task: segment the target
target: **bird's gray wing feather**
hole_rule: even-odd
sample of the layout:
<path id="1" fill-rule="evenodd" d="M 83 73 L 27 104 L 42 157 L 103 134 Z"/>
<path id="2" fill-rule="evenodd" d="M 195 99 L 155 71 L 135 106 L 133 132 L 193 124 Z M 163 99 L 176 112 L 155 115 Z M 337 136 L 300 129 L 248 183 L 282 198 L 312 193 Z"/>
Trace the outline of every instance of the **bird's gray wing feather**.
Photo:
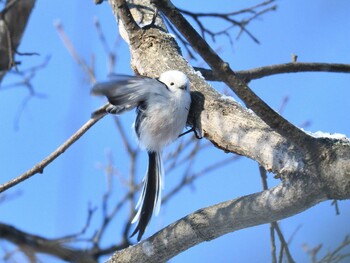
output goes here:
<path id="1" fill-rule="evenodd" d="M 140 102 L 146 101 L 149 96 L 154 96 L 158 95 L 162 96 L 166 96 L 169 91 L 167 87 L 162 83 L 155 79 L 150 78 L 146 77 L 135 76 L 119 75 L 113 75 L 113 79 L 109 81 L 95 84 L 92 90 L 92 94 L 97 95 L 102 95 L 106 96 L 108 100 L 114 107 L 109 108 L 109 112 L 114 113 L 121 113 L 125 111 L 130 110 L 138 106 Z"/>

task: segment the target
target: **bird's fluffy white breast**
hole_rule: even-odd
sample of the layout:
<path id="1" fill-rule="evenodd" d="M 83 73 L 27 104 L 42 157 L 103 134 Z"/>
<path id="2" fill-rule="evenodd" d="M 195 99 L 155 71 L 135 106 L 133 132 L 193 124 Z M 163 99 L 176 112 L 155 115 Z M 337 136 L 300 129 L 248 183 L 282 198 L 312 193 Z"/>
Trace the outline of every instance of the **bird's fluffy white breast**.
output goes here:
<path id="1" fill-rule="evenodd" d="M 176 140 L 183 130 L 186 124 L 191 101 L 189 90 L 180 90 L 172 93 L 168 100 L 161 99 L 156 103 L 148 104 L 146 119 L 142 122 L 139 130 L 140 134 L 139 138 L 140 146 L 151 151 L 159 151 L 164 147 L 173 141 Z"/>

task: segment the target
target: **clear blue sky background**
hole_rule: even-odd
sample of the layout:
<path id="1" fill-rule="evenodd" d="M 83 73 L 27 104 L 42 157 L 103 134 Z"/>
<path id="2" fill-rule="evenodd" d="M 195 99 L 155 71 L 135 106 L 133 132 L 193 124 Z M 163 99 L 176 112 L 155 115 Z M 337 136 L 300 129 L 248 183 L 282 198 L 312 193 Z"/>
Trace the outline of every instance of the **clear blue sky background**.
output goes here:
<path id="1" fill-rule="evenodd" d="M 91 55 L 95 54 L 97 75 L 100 80 L 106 79 L 106 59 L 93 24 L 93 18 L 98 16 L 109 43 L 113 43 L 117 36 L 117 27 L 109 5 L 96 6 L 90 1 L 38 1 L 32 15 L 19 50 L 23 52 L 39 52 L 40 56 L 17 58 L 22 61 L 21 70 L 42 63 L 46 56 L 51 56 L 49 64 L 38 72 L 31 82 L 36 92 L 44 94 L 44 98 L 34 97 L 28 102 L 18 121 L 16 121 L 20 108 L 28 94 L 26 87 L 3 88 L 21 79 L 12 74 L 8 74 L 2 84 L 0 92 L 0 184 L 7 181 L 26 171 L 54 150 L 88 120 L 91 112 L 104 102 L 89 95 L 90 85 L 85 74 L 71 57 L 62 43 L 54 26 L 55 21 L 60 20 L 79 53 L 86 61 L 91 61 Z M 128 172 L 128 165 L 112 119 L 106 116 L 65 153 L 46 168 L 43 175 L 38 175 L 6 192 L 11 199 L 0 204 L 0 222 L 8 223 L 25 231 L 51 238 L 78 232 L 85 223 L 89 201 L 94 206 L 99 206 L 105 189 L 105 179 L 102 170 L 97 166 L 107 163 L 106 152 L 112 152 L 115 165 L 122 175 Z M 244 33 L 232 48 L 225 37 L 219 38 L 213 47 L 220 48 L 222 57 L 236 70 L 280 63 L 290 62 L 292 53 L 297 54 L 300 62 L 325 62 L 350 63 L 350 21 L 349 16 L 350 2 L 343 0 L 296 0 L 292 1 L 277 1 L 278 9 L 253 22 L 249 28 L 260 41 L 260 45 L 256 44 Z M 277 111 L 285 95 L 290 99 L 283 115 L 297 126 L 308 120 L 312 124 L 306 128 L 311 131 L 337 132 L 350 135 L 349 113 L 350 75 L 329 73 L 300 73 L 275 76 L 252 82 L 250 86 Z M 146 237 L 172 222 L 200 208 L 262 190 L 257 164 L 245 158 L 241 159 L 196 181 L 193 187 L 187 187 L 166 204 L 147 230 Z M 350 201 L 339 201 L 341 215 L 337 216 L 330 202 L 324 202 L 300 214 L 281 221 L 281 227 L 287 239 L 298 229 L 289 247 L 297 262 L 308 262 L 308 257 L 301 246 L 305 243 L 313 247 L 323 242 L 323 253 L 337 246 L 350 231 Z M 263 225 L 226 235 L 216 240 L 198 245 L 171 260 L 171 262 L 270 262 L 269 226 Z M 174 1 L 177 6 L 194 11 L 229 12 L 258 2 L 256 1 L 214 1 L 197 1 Z M 126 44 L 120 40 L 117 49 L 116 72 L 132 74 L 129 64 L 129 54 Z M 202 163 L 227 157 L 224 153 L 214 148 L 203 153 L 196 163 L 195 169 L 199 170 Z M 104 244 L 117 240 L 124 222 L 122 213 L 109 229 Z M 171 189 L 180 177 L 179 172 L 174 172 L 166 179 L 166 188 Z M 93 219 L 88 235 L 100 224 L 100 206 Z M 144 153 L 137 171 L 140 181 L 146 167 L 146 157 Z M 120 200 L 124 186 L 115 182 L 114 200 Z M 220 29 L 223 25 L 219 21 L 210 19 L 208 27 Z M 129 130 L 133 117 L 132 113 L 122 118 Z M 56 262 L 52 258 L 44 257 L 44 262 Z M 215 87 L 221 90 L 225 86 L 215 82 Z M 273 186 L 277 181 L 270 178 L 268 183 Z"/>

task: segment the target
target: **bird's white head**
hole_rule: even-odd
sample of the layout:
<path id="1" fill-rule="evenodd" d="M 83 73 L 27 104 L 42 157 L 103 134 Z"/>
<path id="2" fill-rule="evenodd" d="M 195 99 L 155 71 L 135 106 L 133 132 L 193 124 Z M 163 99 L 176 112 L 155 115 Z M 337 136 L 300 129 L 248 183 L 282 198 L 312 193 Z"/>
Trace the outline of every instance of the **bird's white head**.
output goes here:
<path id="1" fill-rule="evenodd" d="M 170 70 L 165 72 L 160 75 L 159 80 L 160 81 L 166 85 L 170 90 L 174 92 L 182 90 L 189 92 L 189 80 L 185 74 L 183 72 L 175 70 Z"/>

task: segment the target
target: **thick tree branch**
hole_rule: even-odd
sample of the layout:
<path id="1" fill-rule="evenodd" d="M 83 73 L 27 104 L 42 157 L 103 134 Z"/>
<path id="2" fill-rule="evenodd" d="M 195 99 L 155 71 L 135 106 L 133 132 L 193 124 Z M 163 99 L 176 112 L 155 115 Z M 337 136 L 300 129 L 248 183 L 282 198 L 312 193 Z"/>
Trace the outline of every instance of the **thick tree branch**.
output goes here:
<path id="1" fill-rule="evenodd" d="M 307 72 L 322 72 L 345 73 L 350 73 L 350 64 L 326 63 L 318 63 L 296 62 L 291 63 L 279 64 L 250 69 L 251 70 L 243 70 L 235 72 L 236 76 L 246 82 L 250 82 L 252 80 L 259 79 L 264 77 L 271 76 L 278 74 L 290 73 Z M 209 69 L 199 68 L 194 68 L 199 71 L 200 71 L 204 78 L 209 81 L 221 81 L 218 76 L 215 75 L 213 71 Z"/>
<path id="2" fill-rule="evenodd" d="M 35 0 L 7 0 L 4 9 L 0 13 L 0 82 L 8 70 L 15 66 L 14 56 L 20 43 L 23 33 L 28 22 L 28 20 L 35 3 Z"/>
<path id="3" fill-rule="evenodd" d="M 285 137 L 275 132 L 255 115 L 244 109 L 230 98 L 220 95 L 207 84 L 189 65 L 183 58 L 173 38 L 164 33 L 164 29 L 150 27 L 136 32 L 127 32 L 125 38 L 130 47 L 132 59 L 131 64 L 134 70 L 140 74 L 154 77 L 168 69 L 179 69 L 186 73 L 191 81 L 191 88 L 194 92 L 191 112 L 198 112 L 204 135 L 220 148 L 229 151 L 236 152 L 256 160 L 268 170 L 280 175 L 283 181 L 279 186 L 266 191 L 223 203 L 213 207 L 203 209 L 167 227 L 152 237 L 134 246 L 118 252 L 112 257 L 111 262 L 164 262 L 175 255 L 201 242 L 210 240 L 229 232 L 255 225 L 273 222 L 300 212 L 328 198 L 350 198 L 350 165 L 348 161 L 350 157 L 350 143 L 345 139 L 341 141 L 325 139 L 316 139 L 322 144 L 326 145 L 328 150 L 319 151 L 322 160 L 316 164 L 305 161 L 303 154 L 298 148 Z M 148 0 L 141 0 L 136 2 L 150 9 Z M 134 39 L 129 38 L 128 34 L 133 35 Z"/>
<path id="4" fill-rule="evenodd" d="M 290 140 L 301 149 L 303 149 L 305 154 L 310 154 L 307 158 L 313 158 L 317 157 L 315 148 L 317 144 L 316 140 L 296 127 L 273 110 L 248 87 L 245 82 L 238 78 L 226 62 L 225 63 L 197 32 L 193 28 L 171 2 L 167 0 L 153 0 L 153 1 L 166 17 L 171 21 L 197 52 L 206 62 L 220 79 L 221 79 L 235 92 L 238 97 L 264 121 L 274 130 L 286 138 Z"/>
<path id="5" fill-rule="evenodd" d="M 195 71 L 188 64 L 181 55 L 180 51 L 173 37 L 168 34 L 163 33 L 163 29 L 156 29 L 150 28 L 150 29 L 129 33 L 138 37 L 132 38 L 127 36 L 123 36 L 130 46 L 132 60 L 131 65 L 134 71 L 142 75 L 153 77 L 157 77 L 163 72 L 169 69 L 177 69 L 181 70 L 187 74 L 191 81 L 191 88 L 194 92 L 192 98 L 190 125 L 193 124 L 192 118 L 199 122 L 204 135 L 218 147 L 229 152 L 235 152 L 241 155 L 247 156 L 256 160 L 268 170 L 277 173 L 283 168 L 286 171 L 290 169 L 285 165 L 294 159 L 298 163 L 302 163 L 300 155 L 293 149 L 294 147 L 286 140 L 280 137 L 255 115 L 244 109 L 237 103 L 230 98 L 223 96 L 217 92 Z M 263 147 L 260 149 L 256 147 L 256 142 L 260 140 L 264 140 Z M 114 3 L 112 7 L 115 14 L 119 11 Z M 261 134 L 268 134 L 262 139 L 260 139 Z M 147 5 L 147 1 L 137 3 Z M 271 156 L 276 156 L 272 160 Z M 121 28 L 122 32 L 126 30 Z"/>
<path id="6" fill-rule="evenodd" d="M 322 160 L 318 163 L 313 160 L 309 163 L 305 158 L 305 153 L 284 137 L 275 132 L 258 117 L 250 111 L 243 108 L 231 98 L 219 94 L 196 72 L 190 66 L 181 55 L 180 51 L 173 37 L 168 34 L 164 33 L 165 28 L 153 27 L 129 33 L 135 36 L 129 43 L 132 58 L 131 63 L 134 70 L 142 75 L 157 77 L 162 72 L 169 69 L 176 69 L 181 70 L 188 75 L 191 81 L 192 99 L 190 123 L 192 117 L 198 118 L 203 134 L 218 147 L 229 152 L 234 152 L 252 158 L 262 165 L 266 170 L 282 176 L 289 176 L 309 168 L 310 175 L 324 181 L 325 186 L 329 188 L 330 196 L 337 196 L 342 199 L 349 195 L 349 190 L 343 187 L 349 184 L 348 172 L 350 168 L 345 160 L 349 160 L 349 142 L 345 139 L 344 143 L 323 138 L 313 138 L 309 139 L 325 146 L 316 153 Z M 148 0 L 140 0 L 134 3 L 140 6 L 145 5 L 144 9 L 153 10 Z M 135 9 L 134 16 L 143 16 L 143 14 L 138 14 Z M 334 178 L 335 173 L 340 178 Z M 115 13 L 123 10 L 114 10 Z M 333 174 L 328 172 L 333 169 Z M 317 167 L 311 166 L 317 163 Z"/>
<path id="7" fill-rule="evenodd" d="M 135 72 L 150 76 L 157 76 L 165 70 L 176 68 L 184 71 L 191 79 L 193 94 L 193 112 L 198 112 L 205 135 L 220 148 L 247 156 L 256 160 L 269 170 L 279 174 L 283 181 L 280 185 L 272 189 L 226 202 L 200 210 L 169 226 L 147 240 L 115 254 L 111 262 L 163 262 L 183 251 L 201 242 L 211 240 L 229 232 L 252 226 L 276 221 L 300 212 L 324 200 L 331 198 L 350 198 L 350 165 L 348 161 L 350 157 L 350 146 L 348 140 L 317 139 L 319 143 L 326 145 L 328 149 L 319 151 L 319 162 L 315 165 L 305 161 L 303 153 L 292 143 L 269 127 L 254 114 L 244 109 L 230 98 L 222 96 L 212 89 L 190 66 L 181 56 L 179 49 L 173 37 L 167 34 L 164 28 L 149 26 L 141 28 L 135 21 L 139 21 L 131 16 L 129 8 L 123 0 L 110 0 L 115 13 L 118 13 L 121 24 L 125 26 L 125 35 L 129 42 L 132 55 L 132 65 Z M 61 154 L 86 132 L 92 125 L 106 114 L 103 107 L 74 135 L 54 152 L 26 173 L 10 182 L 0 186 L 1 192 L 43 170 L 46 166 Z M 36 236 L 20 233 L 25 239 L 36 241 L 47 241 Z M 111 246 L 94 254 L 118 250 L 122 246 Z M 12 236 L 10 241 L 20 245 L 20 239 Z M 46 251 L 40 245 L 37 251 Z M 153 11 L 152 7 L 146 10 Z M 67 260 L 74 262 L 73 258 Z M 70 249 L 63 253 L 69 253 Z M 227 70 L 224 65 L 223 71 Z"/>
<path id="8" fill-rule="evenodd" d="M 168 226 L 148 239 L 134 246 L 125 249 L 114 254 L 108 262 L 116 262 L 120 263 L 125 262 L 165 262 L 185 250 L 197 244 L 205 241 L 209 241 L 225 234 L 245 228 L 266 223 L 277 221 L 302 211 L 326 199 L 326 196 L 306 177 L 302 177 L 290 184 L 282 184 L 274 188 L 258 193 L 242 197 L 199 210 L 187 216 Z"/>
<path id="9" fill-rule="evenodd" d="M 282 137 L 276 133 L 255 115 L 244 109 L 237 103 L 230 98 L 217 93 L 197 72 L 192 69 L 188 63 L 181 55 L 179 48 L 171 35 L 164 33 L 165 29 L 157 26 L 132 32 L 122 29 L 125 33 L 135 36 L 129 43 L 132 58 L 131 65 L 135 72 L 145 76 L 157 77 L 161 73 L 169 69 L 177 69 L 181 70 L 188 75 L 191 81 L 191 88 L 194 92 L 192 98 L 190 124 L 194 124 L 192 118 L 199 122 L 204 135 L 218 147 L 229 152 L 234 152 L 246 156 L 255 160 L 265 167 L 266 171 L 271 171 L 277 174 L 282 173 L 288 174 L 304 167 L 305 163 L 303 152 L 299 150 L 286 138 Z M 140 0 L 133 3 L 141 6 L 145 5 L 144 10 L 153 10 L 148 0 Z M 115 14 L 121 10 L 116 9 L 116 3 L 112 7 Z M 143 13 L 138 14 L 134 8 L 134 16 L 139 16 L 144 17 Z M 318 139 L 319 143 L 326 142 L 322 139 Z M 127 42 L 129 39 L 128 35 L 124 36 Z M 326 144 L 329 149 L 333 148 L 330 145 Z"/>

